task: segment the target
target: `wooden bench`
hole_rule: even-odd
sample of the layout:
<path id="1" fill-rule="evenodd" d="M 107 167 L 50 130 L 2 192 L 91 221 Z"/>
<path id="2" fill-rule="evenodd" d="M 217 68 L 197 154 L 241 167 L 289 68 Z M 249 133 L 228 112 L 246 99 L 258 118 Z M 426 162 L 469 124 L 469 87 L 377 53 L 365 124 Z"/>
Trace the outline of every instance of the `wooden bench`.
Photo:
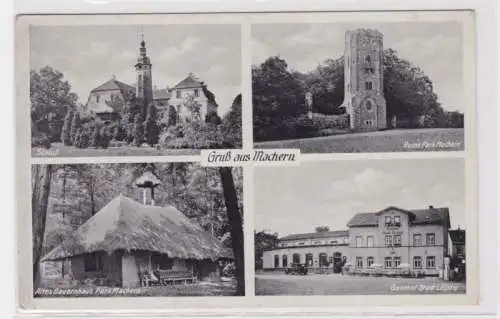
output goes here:
<path id="1" fill-rule="evenodd" d="M 154 273 L 159 280 L 159 284 L 164 285 L 168 285 L 169 283 L 173 285 L 177 283 L 181 283 L 185 284 L 190 283 L 197 283 L 197 278 L 195 274 L 191 271 L 171 270 L 156 270 Z"/>
<path id="2" fill-rule="evenodd" d="M 148 287 L 154 285 L 158 285 L 159 281 L 159 280 L 153 273 L 153 272 L 146 270 L 144 270 L 139 272 L 139 276 L 140 282 L 142 287 Z"/>

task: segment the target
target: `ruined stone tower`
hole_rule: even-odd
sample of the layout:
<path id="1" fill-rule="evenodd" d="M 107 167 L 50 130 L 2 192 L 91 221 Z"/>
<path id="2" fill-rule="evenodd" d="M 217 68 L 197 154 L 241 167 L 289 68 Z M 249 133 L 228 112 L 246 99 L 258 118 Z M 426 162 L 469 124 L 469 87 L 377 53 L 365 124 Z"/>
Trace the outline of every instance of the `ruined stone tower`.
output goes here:
<path id="1" fill-rule="evenodd" d="M 345 37 L 344 68 L 344 88 L 345 92 L 343 105 L 349 115 L 350 128 L 355 131 L 372 131 L 386 128 L 386 103 L 383 93 L 383 36 L 379 31 L 368 29 L 347 30 Z"/>

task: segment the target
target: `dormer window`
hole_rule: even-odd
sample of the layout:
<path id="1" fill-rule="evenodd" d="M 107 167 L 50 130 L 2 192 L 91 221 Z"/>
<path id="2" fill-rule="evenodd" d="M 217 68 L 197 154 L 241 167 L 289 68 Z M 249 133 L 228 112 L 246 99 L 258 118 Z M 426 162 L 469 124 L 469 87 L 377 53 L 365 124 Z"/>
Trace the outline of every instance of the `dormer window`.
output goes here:
<path id="1" fill-rule="evenodd" d="M 394 226 L 398 226 L 397 227 L 401 226 L 401 223 L 400 216 L 394 216 Z"/>
<path id="2" fill-rule="evenodd" d="M 194 89 L 194 95 L 195 97 L 199 97 L 199 89 L 195 88 L 197 89 Z"/>
<path id="3" fill-rule="evenodd" d="M 401 221 L 400 216 L 386 216 L 385 219 L 385 226 L 388 227 L 400 227 L 401 225 Z"/>

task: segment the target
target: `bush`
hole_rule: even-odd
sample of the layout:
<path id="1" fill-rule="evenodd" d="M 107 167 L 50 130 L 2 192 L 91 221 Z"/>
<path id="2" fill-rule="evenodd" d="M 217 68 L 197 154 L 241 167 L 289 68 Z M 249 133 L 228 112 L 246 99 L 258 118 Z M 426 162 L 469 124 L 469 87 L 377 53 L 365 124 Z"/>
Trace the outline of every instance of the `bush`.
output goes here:
<path id="1" fill-rule="evenodd" d="M 48 135 L 45 133 L 40 133 L 35 136 L 32 137 L 31 142 L 31 146 L 34 147 L 42 147 L 48 149 L 50 149 L 51 145 L 50 139 Z"/>
<path id="2" fill-rule="evenodd" d="M 61 140 L 65 146 L 71 146 L 73 141 L 72 142 L 71 135 L 71 128 L 73 117 L 73 112 L 72 110 L 68 110 L 66 116 L 65 116 L 61 134 Z"/>
<path id="3" fill-rule="evenodd" d="M 169 129 L 160 137 L 160 143 L 163 148 L 185 148 L 204 149 L 223 148 L 227 146 L 223 135 L 217 125 L 195 121 L 188 123 L 167 128 Z"/>
<path id="4" fill-rule="evenodd" d="M 132 136 L 133 134 L 133 141 L 135 146 L 140 147 L 142 144 L 144 140 L 144 128 L 142 119 L 140 114 L 136 114 L 134 121 Z"/>

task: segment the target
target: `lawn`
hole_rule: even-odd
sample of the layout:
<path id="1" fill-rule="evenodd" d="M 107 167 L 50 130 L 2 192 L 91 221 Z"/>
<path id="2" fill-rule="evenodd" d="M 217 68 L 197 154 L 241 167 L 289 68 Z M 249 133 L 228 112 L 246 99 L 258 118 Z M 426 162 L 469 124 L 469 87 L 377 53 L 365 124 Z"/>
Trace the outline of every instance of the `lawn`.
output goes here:
<path id="1" fill-rule="evenodd" d="M 201 151 L 198 149 L 158 149 L 151 147 L 142 146 L 142 147 L 127 146 L 119 147 L 111 147 L 107 149 L 103 149 L 87 148 L 83 149 L 65 146 L 63 143 L 52 143 L 51 148 L 50 149 L 38 148 L 32 148 L 32 156 L 37 157 L 88 157 L 101 156 L 105 157 L 120 156 L 156 156 L 179 155 L 199 155 Z"/>
<path id="2" fill-rule="evenodd" d="M 300 149 L 302 153 L 347 153 L 370 152 L 398 152 L 421 151 L 459 151 L 464 149 L 464 129 L 398 129 L 393 130 L 359 133 L 352 133 L 322 137 L 262 142 L 258 142 L 254 143 L 254 148 L 277 148 Z"/>
<path id="3" fill-rule="evenodd" d="M 75 286 L 38 288 L 34 293 L 34 297 L 117 297 L 146 296 L 189 296 L 193 297 L 204 296 L 236 296 L 236 284 L 234 280 L 229 282 L 202 282 L 195 284 L 160 286 L 132 288 L 100 287 L 96 286 L 83 286 L 85 285 Z"/>
<path id="4" fill-rule="evenodd" d="M 356 295 L 397 294 L 461 294 L 465 293 L 465 283 L 444 281 L 434 277 L 420 278 L 399 278 L 377 277 L 345 276 L 338 274 L 321 275 L 311 274 L 304 276 L 289 275 L 272 273 L 261 273 L 255 275 L 255 281 L 256 295 Z"/>

